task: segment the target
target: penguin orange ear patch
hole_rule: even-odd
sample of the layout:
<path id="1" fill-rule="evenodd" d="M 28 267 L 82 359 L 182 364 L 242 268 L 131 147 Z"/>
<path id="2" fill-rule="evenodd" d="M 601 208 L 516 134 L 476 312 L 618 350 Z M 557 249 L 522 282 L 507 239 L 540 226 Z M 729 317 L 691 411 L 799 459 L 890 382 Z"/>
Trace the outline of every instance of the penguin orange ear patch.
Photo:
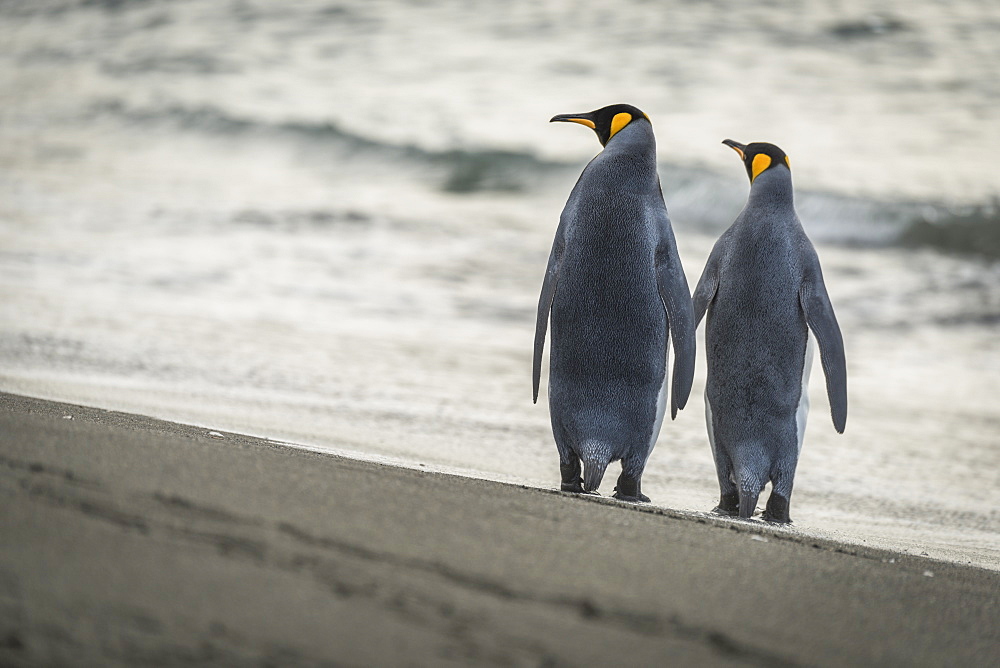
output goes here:
<path id="1" fill-rule="evenodd" d="M 786 154 L 785 159 L 786 166 L 790 168 L 790 163 L 789 158 Z"/>
<path id="2" fill-rule="evenodd" d="M 632 119 L 632 115 L 626 112 L 620 112 L 614 116 L 611 123 L 609 139 L 628 124 Z"/>
<path id="3" fill-rule="evenodd" d="M 772 163 L 771 157 L 762 153 L 756 155 L 753 159 L 751 166 L 751 184 L 759 174 L 767 169 Z"/>

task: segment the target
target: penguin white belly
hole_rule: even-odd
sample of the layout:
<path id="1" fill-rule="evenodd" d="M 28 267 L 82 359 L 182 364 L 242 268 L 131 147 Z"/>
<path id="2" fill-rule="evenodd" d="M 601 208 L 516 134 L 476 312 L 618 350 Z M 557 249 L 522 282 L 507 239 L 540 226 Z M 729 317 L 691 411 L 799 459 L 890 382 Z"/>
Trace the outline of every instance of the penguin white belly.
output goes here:
<path id="1" fill-rule="evenodd" d="M 813 336 L 808 333 L 802 373 L 801 388 L 801 392 L 796 414 L 798 452 L 801 453 L 809 406 L 809 400 L 808 387 L 810 374 L 813 361 L 814 347 Z"/>
<path id="2" fill-rule="evenodd" d="M 664 379 L 658 394 L 656 406 L 656 415 L 648 447 L 646 459 L 647 461 L 655 446 L 662 424 L 664 418 L 667 400 L 669 375 L 668 371 L 669 367 L 669 347 L 665 356 L 664 371 Z"/>

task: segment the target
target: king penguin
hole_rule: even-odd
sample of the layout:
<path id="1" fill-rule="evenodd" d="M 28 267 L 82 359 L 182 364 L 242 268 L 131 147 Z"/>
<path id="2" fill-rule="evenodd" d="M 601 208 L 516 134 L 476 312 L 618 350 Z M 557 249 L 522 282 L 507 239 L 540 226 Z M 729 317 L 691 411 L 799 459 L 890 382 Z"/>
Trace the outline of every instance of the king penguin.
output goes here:
<path id="1" fill-rule="evenodd" d="M 558 115 L 550 120 L 577 123 L 593 129 L 604 148 L 583 170 L 560 216 L 538 302 L 533 364 L 533 398 L 537 402 L 547 324 L 551 321 L 549 368 L 549 400 L 551 424 L 559 456 L 562 491 L 595 493 L 610 462 L 621 460 L 622 468 L 613 497 L 631 502 L 650 501 L 641 491 L 641 477 L 658 435 L 666 407 L 668 340 L 672 340 L 675 355 L 671 393 L 671 418 L 685 405 L 691 389 L 695 355 L 694 321 L 691 298 L 657 176 L 655 140 L 650 120 L 641 110 L 629 105 L 617 104 L 586 113 Z"/>
<path id="2" fill-rule="evenodd" d="M 706 386 L 706 422 L 720 487 L 720 501 L 716 512 L 750 519 L 767 482 L 773 486 L 762 518 L 775 523 L 790 523 L 790 500 L 808 412 L 808 381 L 812 360 L 811 330 L 819 346 L 833 422 L 838 433 L 844 432 L 847 414 L 846 363 L 842 335 L 826 289 L 818 257 L 795 212 L 789 159 L 781 149 L 770 143 L 742 144 L 728 139 L 722 142 L 737 152 L 744 163 L 751 183 L 747 205 L 714 246 L 693 296 L 697 326 L 707 311 L 705 336 L 708 372 Z"/>

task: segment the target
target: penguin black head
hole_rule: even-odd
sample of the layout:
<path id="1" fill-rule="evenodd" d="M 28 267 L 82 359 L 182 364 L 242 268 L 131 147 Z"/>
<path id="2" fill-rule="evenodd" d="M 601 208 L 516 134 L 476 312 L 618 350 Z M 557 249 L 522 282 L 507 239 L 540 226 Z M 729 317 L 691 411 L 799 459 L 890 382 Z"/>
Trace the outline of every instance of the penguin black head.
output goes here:
<path id="1" fill-rule="evenodd" d="M 626 104 L 616 104 L 601 108 L 591 112 L 572 114 L 565 114 L 554 116 L 549 122 L 573 122 L 582 124 L 594 130 L 604 147 L 616 133 L 633 121 L 642 120 L 649 123 L 649 117 L 643 112 L 634 106 Z"/>
<path id="2" fill-rule="evenodd" d="M 734 149 L 744 162 L 751 184 L 763 172 L 771 168 L 782 166 L 790 171 L 790 163 L 787 155 L 776 145 L 764 142 L 756 142 L 746 145 L 727 138 L 722 143 Z"/>

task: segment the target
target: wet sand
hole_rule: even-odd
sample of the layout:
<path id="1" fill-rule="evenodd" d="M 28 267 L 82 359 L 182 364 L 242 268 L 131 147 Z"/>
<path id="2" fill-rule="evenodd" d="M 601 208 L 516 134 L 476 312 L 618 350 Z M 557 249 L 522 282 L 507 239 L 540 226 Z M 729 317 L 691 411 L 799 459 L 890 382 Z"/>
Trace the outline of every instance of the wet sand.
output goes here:
<path id="1" fill-rule="evenodd" d="M 993 571 L 797 535 L 767 527 L 514 485 L 364 462 L 291 448 L 275 442 L 115 412 L 0 394 L 0 662 L 4 665 L 172 665 L 182 663 L 278 665 L 575 665 L 609 663 L 708 665 L 986 665 L 1000 653 L 1000 574 Z"/>

